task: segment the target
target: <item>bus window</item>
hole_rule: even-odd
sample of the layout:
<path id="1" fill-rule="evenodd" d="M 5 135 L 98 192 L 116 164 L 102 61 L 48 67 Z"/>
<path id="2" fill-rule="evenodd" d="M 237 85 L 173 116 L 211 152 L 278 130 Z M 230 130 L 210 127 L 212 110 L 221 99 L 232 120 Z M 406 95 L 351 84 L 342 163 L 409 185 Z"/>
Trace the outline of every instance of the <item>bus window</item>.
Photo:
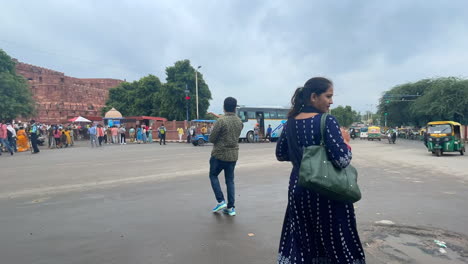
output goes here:
<path id="1" fill-rule="evenodd" d="M 270 118 L 273 119 L 277 119 L 278 117 L 277 118 L 277 113 L 275 112 L 269 112 Z"/>
<path id="2" fill-rule="evenodd" d="M 247 112 L 241 111 L 240 111 L 238 115 L 240 119 L 244 122 L 248 119 L 246 119 L 246 114 L 245 113 Z"/>
<path id="3" fill-rule="evenodd" d="M 278 119 L 286 119 L 286 113 L 284 112 L 278 112 Z"/>
<path id="4" fill-rule="evenodd" d="M 256 119 L 256 113 L 252 111 L 248 111 L 247 114 L 247 118 L 250 119 Z"/>
<path id="5" fill-rule="evenodd" d="M 264 118 L 266 119 L 270 119 L 271 117 L 270 118 L 270 113 L 268 112 L 264 112 Z"/>

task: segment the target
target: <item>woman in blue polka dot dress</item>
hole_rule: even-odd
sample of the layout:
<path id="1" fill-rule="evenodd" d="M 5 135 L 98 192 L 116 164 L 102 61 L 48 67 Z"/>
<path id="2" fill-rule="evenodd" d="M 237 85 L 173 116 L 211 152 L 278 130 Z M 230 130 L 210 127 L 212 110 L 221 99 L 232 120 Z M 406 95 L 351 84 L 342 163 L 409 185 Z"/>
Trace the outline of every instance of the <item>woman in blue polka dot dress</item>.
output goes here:
<path id="1" fill-rule="evenodd" d="M 294 165 L 290 176 L 288 195 L 288 202 L 282 232 L 277 263 L 282 264 L 311 263 L 320 263 L 329 264 L 342 263 L 361 264 L 365 263 L 365 256 L 357 230 L 353 204 L 331 200 L 324 196 L 298 185 L 300 158 L 298 166 Z M 279 161 L 291 161 L 290 147 L 288 143 L 287 126 L 294 125 L 297 132 L 297 146 L 301 148 L 313 145 L 319 145 L 321 139 L 320 124 L 322 113 L 328 112 L 333 100 L 333 85 L 331 81 L 317 76 L 307 81 L 303 87 L 297 89 L 292 99 L 292 109 L 288 115 L 290 121 L 286 123 L 276 147 L 276 156 Z M 349 165 L 352 157 L 351 148 L 344 140 L 338 123 L 334 116 L 329 115 L 326 120 L 325 137 L 325 144 L 329 158 L 335 167 L 343 168 Z M 295 150 L 301 156 L 301 150 Z"/>

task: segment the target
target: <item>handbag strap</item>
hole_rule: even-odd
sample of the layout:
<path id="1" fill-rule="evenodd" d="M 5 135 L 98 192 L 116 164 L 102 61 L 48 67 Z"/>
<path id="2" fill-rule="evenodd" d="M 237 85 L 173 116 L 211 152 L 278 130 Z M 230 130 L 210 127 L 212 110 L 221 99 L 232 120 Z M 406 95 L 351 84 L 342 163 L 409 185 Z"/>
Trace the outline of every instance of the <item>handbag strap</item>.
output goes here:
<path id="1" fill-rule="evenodd" d="M 297 139 L 297 130 L 295 127 L 295 121 L 296 121 L 293 117 L 289 117 L 287 124 L 287 136 L 289 156 L 293 165 L 299 167 L 302 159 L 303 149 L 298 146 Z M 325 142 L 324 140 L 325 136 L 326 118 L 328 115 L 327 113 L 323 113 L 321 117 L 320 127 L 321 137 L 320 145 L 325 146 Z"/>
<path id="2" fill-rule="evenodd" d="M 321 117 L 320 130 L 321 134 L 321 138 L 320 145 L 325 146 L 325 135 L 326 119 L 328 115 L 327 113 L 323 113 Z"/>

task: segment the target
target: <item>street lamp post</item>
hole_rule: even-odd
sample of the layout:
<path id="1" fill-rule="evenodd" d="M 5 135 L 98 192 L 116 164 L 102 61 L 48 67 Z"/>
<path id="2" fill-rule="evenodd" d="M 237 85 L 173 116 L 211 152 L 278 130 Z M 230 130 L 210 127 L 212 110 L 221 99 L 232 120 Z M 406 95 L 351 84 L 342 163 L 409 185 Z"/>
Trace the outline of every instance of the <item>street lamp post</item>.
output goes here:
<path id="1" fill-rule="evenodd" d="M 198 101 L 199 103 L 198 96 L 198 69 L 202 68 L 200 67 L 202 66 L 198 66 L 196 69 L 195 76 L 195 80 L 196 96 L 196 107 L 197 119 L 199 119 L 199 110 Z"/>
<path id="2" fill-rule="evenodd" d="M 187 88 L 187 83 L 185 89 L 184 93 L 185 92 L 186 108 L 186 119 L 188 123 L 189 120 L 189 99 L 190 101 L 188 86 Z"/>

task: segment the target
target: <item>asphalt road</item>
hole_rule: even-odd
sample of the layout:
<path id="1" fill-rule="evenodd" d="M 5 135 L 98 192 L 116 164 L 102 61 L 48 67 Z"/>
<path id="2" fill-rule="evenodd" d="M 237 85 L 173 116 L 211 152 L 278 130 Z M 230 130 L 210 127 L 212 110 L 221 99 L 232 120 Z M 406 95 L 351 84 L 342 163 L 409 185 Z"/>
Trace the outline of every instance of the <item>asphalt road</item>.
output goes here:
<path id="1" fill-rule="evenodd" d="M 275 263 L 278 243 L 287 200 L 287 188 L 290 164 L 277 162 L 274 156 L 274 144 L 241 144 L 241 154 L 236 171 L 237 216 L 229 217 L 209 212 L 215 203 L 208 177 L 208 161 L 212 146 L 194 147 L 188 144 L 107 145 L 102 148 L 93 149 L 82 143 L 74 148 L 51 150 L 44 149 L 40 154 L 20 153 L 12 157 L 5 155 L 0 157 L 0 210 L 0 249 L 1 263 L 114 263 L 118 264 L 161 263 Z M 468 193 L 468 157 L 454 154 L 437 158 L 427 153 L 420 142 L 398 141 L 396 145 L 355 140 L 353 146 L 353 164 L 358 168 L 363 199 L 355 204 L 359 229 L 369 263 L 468 263 L 468 206 L 466 202 Z M 439 253 L 440 247 L 434 244 L 433 239 L 444 240 L 448 246 L 445 253 Z M 393 225 L 376 225 L 381 220 L 393 221 Z"/>

